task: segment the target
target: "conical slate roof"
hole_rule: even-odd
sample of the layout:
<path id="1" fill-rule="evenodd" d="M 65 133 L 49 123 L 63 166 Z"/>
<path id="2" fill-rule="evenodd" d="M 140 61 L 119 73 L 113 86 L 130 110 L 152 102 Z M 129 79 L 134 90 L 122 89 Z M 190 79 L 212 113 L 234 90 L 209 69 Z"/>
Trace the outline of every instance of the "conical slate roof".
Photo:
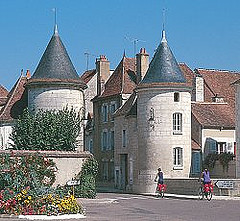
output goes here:
<path id="1" fill-rule="evenodd" d="M 53 35 L 35 71 L 31 79 L 70 79 L 79 80 L 79 77 L 73 65 L 63 44 L 60 38 L 56 27 Z"/>
<path id="2" fill-rule="evenodd" d="M 140 85 L 144 84 L 173 83 L 186 83 L 186 80 L 172 52 L 167 43 L 167 41 L 165 37 L 165 31 L 163 31 L 163 35 L 162 40 L 156 51 L 156 52 L 149 66 L 149 68 L 145 76 L 141 82 L 140 81 Z"/>

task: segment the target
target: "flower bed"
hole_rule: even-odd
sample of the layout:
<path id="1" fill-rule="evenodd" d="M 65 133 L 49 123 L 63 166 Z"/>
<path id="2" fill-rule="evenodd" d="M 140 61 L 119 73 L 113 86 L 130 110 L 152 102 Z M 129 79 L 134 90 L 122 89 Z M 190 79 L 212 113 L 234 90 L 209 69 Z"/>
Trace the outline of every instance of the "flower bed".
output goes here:
<path id="1" fill-rule="evenodd" d="M 82 207 L 77 201 L 75 197 L 69 193 L 63 196 L 55 193 L 51 193 L 39 195 L 35 195 L 31 194 L 30 188 L 28 187 L 15 194 L 12 190 L 2 190 L 0 193 L 0 214 L 25 215 L 39 215 L 56 216 L 66 214 L 83 214 L 84 212 Z"/>

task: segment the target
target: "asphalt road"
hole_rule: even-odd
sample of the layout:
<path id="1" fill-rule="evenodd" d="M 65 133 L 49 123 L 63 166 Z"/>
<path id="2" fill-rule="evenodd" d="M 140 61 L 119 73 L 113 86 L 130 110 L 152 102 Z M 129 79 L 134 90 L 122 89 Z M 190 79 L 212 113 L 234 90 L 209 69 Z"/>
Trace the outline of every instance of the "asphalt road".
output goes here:
<path id="1" fill-rule="evenodd" d="M 97 199 L 93 200 L 87 199 L 82 200 L 87 212 L 87 218 L 82 220 L 96 221 L 95 220 L 101 221 L 140 220 L 152 221 L 156 220 L 161 221 L 233 221 L 240 221 L 240 200 L 214 200 L 210 201 L 204 200 L 203 201 L 197 200 L 189 200 L 166 198 L 161 199 L 149 196 L 134 195 L 126 194 L 100 193 L 102 194 L 98 194 Z"/>
<path id="2" fill-rule="evenodd" d="M 82 219 L 65 219 L 64 221 L 68 220 L 73 221 L 133 221 L 172 221 L 240 221 L 240 200 L 218 200 L 214 199 L 210 202 L 206 200 L 183 199 L 165 198 L 162 199 L 151 196 L 147 196 L 127 194 L 99 193 L 96 199 L 78 199 L 84 206 L 86 210 L 86 218 Z M 25 221 L 25 219 L 9 218 L 5 218 L 1 217 L 0 221 Z"/>

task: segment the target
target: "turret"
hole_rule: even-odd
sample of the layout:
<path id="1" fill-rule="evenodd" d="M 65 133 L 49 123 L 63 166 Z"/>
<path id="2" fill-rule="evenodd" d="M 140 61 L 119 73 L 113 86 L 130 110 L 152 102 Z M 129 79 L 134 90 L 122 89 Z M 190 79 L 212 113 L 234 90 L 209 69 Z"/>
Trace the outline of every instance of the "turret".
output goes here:
<path id="1" fill-rule="evenodd" d="M 139 164 L 138 173 L 138 184 L 133 187 L 136 192 L 147 193 L 154 192 L 155 186 L 153 181 L 157 168 L 161 167 L 164 173 L 165 178 L 184 178 L 189 177 L 190 170 L 191 156 L 191 89 L 174 56 L 168 45 L 164 31 L 163 30 L 161 42 L 157 49 L 146 74 L 136 89 L 137 95 L 137 114 L 138 136 L 138 159 L 144 164 Z"/>

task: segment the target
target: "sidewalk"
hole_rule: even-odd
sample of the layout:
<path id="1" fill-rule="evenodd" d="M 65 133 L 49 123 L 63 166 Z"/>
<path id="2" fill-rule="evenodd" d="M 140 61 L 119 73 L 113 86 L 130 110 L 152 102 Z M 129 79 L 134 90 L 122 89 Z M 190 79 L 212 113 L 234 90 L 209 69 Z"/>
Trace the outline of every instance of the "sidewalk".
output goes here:
<path id="1" fill-rule="evenodd" d="M 125 191 L 111 188 L 105 187 L 98 187 L 98 191 L 96 192 L 103 193 L 110 193 L 127 194 L 143 195 L 146 196 L 156 196 L 156 193 L 146 193 L 138 194 Z M 169 193 L 165 193 L 165 197 L 167 198 L 184 199 L 189 200 L 199 200 L 199 199 L 198 195 L 185 195 Z M 240 197 L 221 196 L 214 195 L 213 194 L 212 200 L 240 200 Z"/>
<path id="2" fill-rule="evenodd" d="M 183 195 L 166 193 L 165 196 L 165 197 L 169 198 L 184 199 L 199 200 L 199 197 L 196 195 Z M 212 200 L 240 200 L 240 197 L 236 197 L 224 196 L 219 196 L 213 195 Z M 153 194 L 152 195 L 153 197 Z"/>

